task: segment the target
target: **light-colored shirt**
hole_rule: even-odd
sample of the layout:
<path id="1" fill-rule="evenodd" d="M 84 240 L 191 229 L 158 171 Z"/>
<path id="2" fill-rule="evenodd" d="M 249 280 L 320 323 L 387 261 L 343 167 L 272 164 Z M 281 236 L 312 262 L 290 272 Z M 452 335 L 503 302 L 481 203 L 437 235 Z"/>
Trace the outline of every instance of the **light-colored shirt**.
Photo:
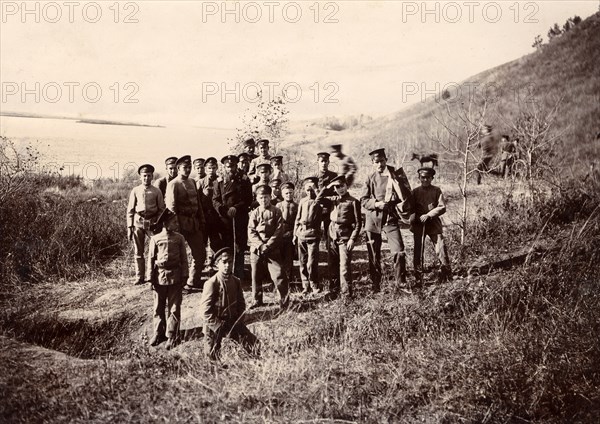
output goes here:
<path id="1" fill-rule="evenodd" d="M 127 226 L 130 227 L 134 226 L 142 228 L 155 221 L 165 208 L 165 204 L 161 191 L 156 187 L 151 185 L 147 187 L 142 184 L 138 186 L 134 187 L 130 193 L 127 210 Z"/>

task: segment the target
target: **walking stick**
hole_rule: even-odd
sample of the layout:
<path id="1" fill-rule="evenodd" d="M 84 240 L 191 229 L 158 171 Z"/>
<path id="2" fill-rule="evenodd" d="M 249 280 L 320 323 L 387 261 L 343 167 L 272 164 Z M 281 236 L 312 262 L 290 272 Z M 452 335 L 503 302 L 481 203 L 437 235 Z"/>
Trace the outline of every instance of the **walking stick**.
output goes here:
<path id="1" fill-rule="evenodd" d="M 236 241 L 235 221 L 235 216 L 232 217 L 233 243 L 233 256 L 234 272 L 235 274 L 235 267 L 237 254 Z"/>
<path id="2" fill-rule="evenodd" d="M 426 222 L 424 222 L 422 228 L 421 242 L 420 251 L 420 266 L 421 270 L 420 275 L 420 285 L 423 286 L 424 261 L 425 240 L 426 228 Z"/>

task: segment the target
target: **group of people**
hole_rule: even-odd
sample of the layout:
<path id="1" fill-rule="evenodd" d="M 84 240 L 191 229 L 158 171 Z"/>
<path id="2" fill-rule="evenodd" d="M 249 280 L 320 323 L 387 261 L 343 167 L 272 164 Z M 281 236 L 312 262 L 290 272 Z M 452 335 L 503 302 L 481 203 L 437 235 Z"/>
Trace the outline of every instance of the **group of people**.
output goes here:
<path id="1" fill-rule="evenodd" d="M 270 280 L 274 283 L 282 310 L 289 305 L 289 282 L 292 275 L 294 255 L 298 256 L 303 297 L 326 289 L 328 298 L 349 301 L 353 296 L 352 255 L 363 226 L 366 233 L 370 276 L 373 292 L 380 291 L 382 279 L 381 261 L 382 233 L 386 235 L 393 263 L 395 286 L 408 288 L 405 248 L 400 231 L 402 223 L 410 224 L 415 239 L 414 268 L 415 284 L 422 283 L 422 258 L 424 237 L 428 235 L 434 244 L 441 266 L 440 279 L 445 280 L 451 276 L 450 264 L 439 216 L 446 212 L 442 191 L 431 183 L 436 169 L 423 167 L 417 172 L 421 186 L 412 191 L 403 169 L 388 166 L 385 149 L 376 149 L 369 154 L 374 168 L 366 180 L 359 200 L 347 191 L 353 185 L 357 169 L 353 160 L 342 152 L 342 145 L 333 145 L 331 151 L 316 154 L 318 172 L 300 181 L 302 197 L 298 202 L 295 198 L 296 187 L 283 168 L 283 157 L 269 154 L 269 140 L 244 140 L 244 151 L 237 155 L 227 155 L 219 161 L 215 158 L 192 160 L 190 156 L 170 157 L 165 161 L 167 176 L 152 183 L 154 166 L 147 164 L 138 168 L 142 184 L 132 189 L 127 210 L 128 233 L 135 246 L 136 285 L 151 282 L 154 292 L 154 335 L 150 343 L 154 346 L 166 341 L 168 350 L 178 343 L 180 311 L 183 290 L 202 289 L 201 311 L 204 321 L 205 351 L 212 358 L 217 358 L 222 337 L 229 335 L 237 339 L 250 351 L 256 351 L 257 340 L 240 319 L 246 309 L 241 283 L 244 279 L 244 255 L 248 250 L 251 269 L 252 297 L 251 309 L 263 306 L 263 283 Z M 323 240 L 327 253 L 329 287 L 322 287 L 318 266 L 319 248 Z M 203 283 L 200 278 L 206 259 L 207 242 L 213 253 L 211 263 L 217 273 Z M 331 155 L 335 155 L 342 164 L 339 175 L 329 169 Z M 145 237 L 150 237 L 150 245 L 146 264 L 144 254 Z M 186 243 L 191 251 L 191 265 L 187 264 Z M 197 176 L 190 178 L 193 165 Z"/>

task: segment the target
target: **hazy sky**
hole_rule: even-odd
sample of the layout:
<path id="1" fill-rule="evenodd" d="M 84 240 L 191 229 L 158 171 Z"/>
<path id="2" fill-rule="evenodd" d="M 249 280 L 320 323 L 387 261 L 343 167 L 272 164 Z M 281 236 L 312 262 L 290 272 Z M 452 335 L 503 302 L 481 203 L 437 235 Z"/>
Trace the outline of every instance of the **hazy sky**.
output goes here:
<path id="1" fill-rule="evenodd" d="M 407 105 L 421 100 L 421 89 L 435 90 L 436 86 L 460 81 L 483 70 L 517 58 L 533 51 L 531 45 L 535 36 L 540 33 L 545 39 L 549 27 L 576 14 L 585 18 L 598 10 L 599 1 L 498 2 L 479 1 L 453 2 L 348 1 L 322 2 L 195 2 L 189 1 L 85 2 L 27 2 L 25 11 L 22 2 L 3 1 L 0 29 L 0 77 L 2 84 L 1 110 L 98 117 L 164 124 L 176 123 L 203 126 L 234 127 L 254 96 L 256 86 L 278 95 L 286 84 L 292 119 L 326 115 L 364 114 L 379 115 L 395 112 Z M 419 87 L 419 93 L 407 95 L 407 85 Z M 223 99 L 223 89 L 229 90 Z"/>

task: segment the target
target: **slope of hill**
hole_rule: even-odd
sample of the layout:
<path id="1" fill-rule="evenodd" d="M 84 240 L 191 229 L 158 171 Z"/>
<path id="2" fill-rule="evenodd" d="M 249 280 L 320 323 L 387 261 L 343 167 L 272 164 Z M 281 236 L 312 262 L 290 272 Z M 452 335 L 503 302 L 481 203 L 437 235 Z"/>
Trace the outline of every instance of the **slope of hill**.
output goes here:
<path id="1" fill-rule="evenodd" d="M 600 155 L 600 150 L 592 143 L 600 128 L 600 73 L 596 69 L 600 59 L 600 13 L 596 13 L 571 30 L 547 44 L 540 50 L 518 59 L 480 73 L 463 81 L 458 89 L 449 89 L 451 97 L 445 101 L 438 96 L 426 100 L 394 114 L 376 119 L 357 129 L 335 132 L 315 129 L 314 125 L 294 130 L 287 142 L 294 143 L 304 138 L 316 144 L 314 151 L 333 142 L 345 143 L 350 154 L 360 161 L 364 161 L 369 150 L 377 146 L 387 147 L 393 162 L 402 162 L 402 154 L 406 149 L 420 151 L 441 151 L 427 136 L 439 126 L 434 117 L 444 114 L 446 103 L 466 100 L 468 91 L 480 93 L 485 91 L 496 100 L 488 105 L 487 122 L 503 133 L 510 133 L 510 126 L 522 110 L 531 102 L 543 108 L 550 108 L 560 100 L 558 115 L 555 122 L 555 133 L 561 134 L 565 152 L 574 158 L 587 158 Z M 451 86 L 450 81 L 440 81 L 440 87 Z"/>

